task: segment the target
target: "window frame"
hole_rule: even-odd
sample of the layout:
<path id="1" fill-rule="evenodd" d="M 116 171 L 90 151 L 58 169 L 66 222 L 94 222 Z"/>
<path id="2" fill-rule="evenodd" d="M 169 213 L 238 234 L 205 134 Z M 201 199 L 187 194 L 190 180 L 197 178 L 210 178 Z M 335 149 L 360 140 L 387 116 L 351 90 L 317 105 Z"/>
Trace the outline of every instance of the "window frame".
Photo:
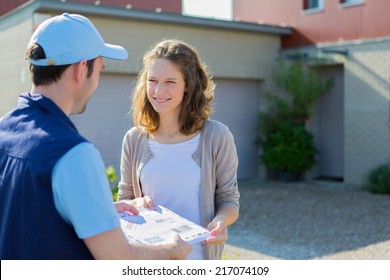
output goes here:
<path id="1" fill-rule="evenodd" d="M 306 9 L 304 8 L 305 6 L 309 6 L 310 0 L 302 0 L 304 1 L 303 4 L 303 12 L 306 14 L 314 13 L 323 11 L 324 9 L 324 0 L 318 0 L 318 5 L 317 7 L 307 8 Z"/>
<path id="2" fill-rule="evenodd" d="M 347 7 L 355 6 L 364 4 L 364 0 L 339 0 L 339 3 L 342 8 Z"/>

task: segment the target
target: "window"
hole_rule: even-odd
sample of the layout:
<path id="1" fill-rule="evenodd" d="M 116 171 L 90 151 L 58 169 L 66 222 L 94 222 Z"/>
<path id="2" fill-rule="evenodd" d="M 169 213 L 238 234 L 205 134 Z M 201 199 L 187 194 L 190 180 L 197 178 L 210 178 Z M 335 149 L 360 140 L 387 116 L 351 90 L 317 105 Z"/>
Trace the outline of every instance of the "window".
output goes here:
<path id="1" fill-rule="evenodd" d="M 345 7 L 346 6 L 351 6 L 356 5 L 363 4 L 364 1 L 362 0 L 339 0 L 339 4 L 340 2 L 341 6 Z"/>
<path id="2" fill-rule="evenodd" d="M 311 10 L 315 11 L 322 10 L 323 8 L 323 0 L 303 0 L 303 9 L 306 10 Z"/>

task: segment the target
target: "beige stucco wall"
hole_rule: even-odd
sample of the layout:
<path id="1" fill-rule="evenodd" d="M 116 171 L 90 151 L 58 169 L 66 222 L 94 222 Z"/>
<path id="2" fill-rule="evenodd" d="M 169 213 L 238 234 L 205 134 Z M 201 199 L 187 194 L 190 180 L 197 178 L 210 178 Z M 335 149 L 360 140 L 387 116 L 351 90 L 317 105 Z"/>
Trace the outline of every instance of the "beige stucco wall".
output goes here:
<path id="1" fill-rule="evenodd" d="M 0 61 L 0 117 L 16 105 L 18 96 L 20 92 L 28 90 L 30 87 L 30 77 L 28 71 L 28 65 L 24 58 L 27 44 L 32 32 L 32 20 L 31 13 L 19 13 L 6 21 L 0 21 L 0 40 L 1 44 Z"/>
<path id="2" fill-rule="evenodd" d="M 182 26 L 174 24 L 160 23 L 162 24 L 130 20 L 124 20 L 90 17 L 99 30 L 107 42 L 114 42 L 123 46 L 129 51 L 129 59 L 124 63 L 111 61 L 107 61 L 108 70 L 122 71 L 126 72 L 135 73 L 139 68 L 141 64 L 141 58 L 146 50 L 150 48 L 154 43 L 162 39 L 174 38 L 183 40 L 191 44 L 199 51 L 201 58 L 205 61 L 213 75 L 217 77 L 252 79 L 263 79 L 267 74 L 270 65 L 278 55 L 280 44 L 280 38 L 276 35 L 259 34 L 240 31 L 233 31 L 200 27 Z"/>
<path id="3" fill-rule="evenodd" d="M 261 90 L 273 90 L 271 72 L 279 55 L 280 43 L 278 35 L 182 25 L 110 18 L 106 17 L 89 16 L 107 42 L 119 44 L 125 47 L 129 53 L 129 59 L 123 62 L 106 60 L 106 73 L 136 74 L 141 66 L 141 59 L 145 51 L 156 42 L 164 38 L 177 38 L 188 42 L 198 49 L 202 59 L 206 62 L 211 73 L 217 78 L 225 78 L 261 81 Z M 338 61 L 344 64 L 344 112 L 345 116 L 344 125 L 345 130 L 344 155 L 344 179 L 346 183 L 360 184 L 369 171 L 380 164 L 390 160 L 390 37 L 376 40 L 357 41 L 332 46 L 347 48 L 350 54 Z M 15 106 L 18 94 L 29 89 L 30 85 L 29 76 L 24 58 L 25 48 L 33 29 L 32 11 L 24 11 L 16 14 L 0 22 L 0 40 L 2 44 L 0 71 L 0 116 Z"/>
<path id="4" fill-rule="evenodd" d="M 216 79 L 220 78 L 237 80 L 253 80 L 259 82 L 259 91 L 265 91 L 276 92 L 272 77 L 272 71 L 278 60 L 280 49 L 280 36 L 268 34 L 198 27 L 184 26 L 164 23 L 158 24 L 139 21 L 125 21 L 113 19 L 90 17 L 99 30 L 106 41 L 124 46 L 129 51 L 129 59 L 124 63 L 110 60 L 106 60 L 107 71 L 121 72 L 135 74 L 142 66 L 142 56 L 154 43 L 162 39 L 174 38 L 183 40 L 191 44 L 198 50 L 202 60 L 208 65 L 208 69 Z M 258 176 L 265 177 L 264 167 L 259 165 Z M 260 99 L 259 108 L 264 107 L 264 100 Z M 247 140 L 252 144 L 254 139 Z"/>
<path id="5" fill-rule="evenodd" d="M 345 62 L 345 154 L 345 182 L 360 184 L 369 171 L 377 166 L 386 162 L 390 162 L 390 37 L 379 40 L 372 40 L 356 42 L 347 46 L 349 50 L 349 55 Z"/>
<path id="6" fill-rule="evenodd" d="M 226 78 L 261 81 L 260 90 L 272 90 L 272 68 L 279 54 L 280 44 L 278 35 L 201 27 L 154 22 L 139 21 L 130 19 L 118 19 L 105 17 L 89 16 L 107 42 L 123 45 L 129 51 L 129 59 L 123 62 L 106 60 L 106 73 L 136 74 L 140 68 L 142 55 L 151 45 L 163 38 L 175 38 L 184 40 L 196 47 L 212 74 L 217 78 Z M 346 183 L 361 184 L 364 177 L 372 168 L 390 160 L 390 37 L 373 40 L 348 42 L 335 45 L 329 45 L 325 47 L 340 47 L 348 49 L 349 53 L 346 57 L 335 57 L 336 62 L 344 64 L 344 161 L 344 179 Z M 32 33 L 33 27 L 32 12 L 28 10 L 16 13 L 6 20 L 0 21 L 0 39 L 2 50 L 0 54 L 0 117 L 15 105 L 19 92 L 28 90 L 30 86 L 29 76 L 24 56 L 26 45 Z"/>
<path id="7" fill-rule="evenodd" d="M 344 71 L 344 88 L 342 93 L 344 100 L 344 119 L 343 124 L 344 132 L 344 182 L 348 184 L 362 185 L 367 175 L 373 168 L 390 161 L 390 37 L 375 39 L 323 44 L 313 47 L 301 48 L 300 52 L 306 53 L 311 57 L 326 58 L 327 63 L 342 64 Z M 323 49 L 348 50 L 348 55 L 332 54 L 325 54 L 319 50 Z M 285 50 L 284 53 L 294 53 L 296 49 Z"/>
<path id="8" fill-rule="evenodd" d="M 96 26 L 106 42 L 124 46 L 129 54 L 129 58 L 124 61 L 105 60 L 106 67 L 105 74 L 122 76 L 123 75 L 136 75 L 142 66 L 142 56 L 154 43 L 163 39 L 174 38 L 183 40 L 191 44 L 199 51 L 201 58 L 208 66 L 209 70 L 216 80 L 244 82 L 259 84 L 259 91 L 272 90 L 272 69 L 277 60 L 280 49 L 280 35 L 223 29 L 184 25 L 162 22 L 152 22 L 130 19 L 120 19 L 112 17 L 104 17 L 87 15 Z M 27 43 L 33 31 L 33 15 L 32 10 L 29 15 L 26 11 L 23 17 L 16 13 L 18 17 L 13 22 L 13 26 L 9 26 L 1 35 L 1 39 L 8 40 L 13 44 L 7 48 L 7 53 L 0 53 L 1 60 L 6 62 L 0 68 L 2 79 L 8 82 L 0 84 L 0 94 L 1 98 L 0 117 L 14 107 L 20 92 L 29 90 L 31 84 L 26 62 L 23 57 Z M 246 98 L 247 92 L 243 89 L 242 98 Z M 248 142 L 253 143 L 254 139 L 250 138 Z M 230 110 L 227 108 L 218 108 L 222 110 Z M 23 72 L 24 80 L 20 79 Z M 45 17 L 42 11 L 40 17 Z M 254 117 L 258 112 L 253 112 Z"/>
<path id="9" fill-rule="evenodd" d="M 199 51 L 201 58 L 208 66 L 211 73 L 217 78 L 233 78 L 263 81 L 262 86 L 270 88 L 267 83 L 271 74 L 269 70 L 277 58 L 280 47 L 280 35 L 229 30 L 154 22 L 93 16 L 88 16 L 98 29 L 106 42 L 122 45 L 129 51 L 129 59 L 123 61 L 106 60 L 106 73 L 119 73 L 136 74 L 141 67 L 143 53 L 156 42 L 162 39 L 173 38 L 184 40 L 191 44 Z M 2 42 L 6 41 L 11 43 L 1 46 L 6 47 L 5 52 L 1 52 L 0 58 L 3 62 L 0 66 L 1 80 L 7 82 L 0 84 L 0 95 L 2 99 L 0 110 L 1 116 L 15 105 L 18 93 L 29 89 L 30 85 L 26 63 L 23 59 L 26 45 L 33 29 L 32 14 L 22 13 L 15 22 L 14 26 L 1 30 L 0 38 Z M 24 81 L 20 80 L 23 75 Z"/>

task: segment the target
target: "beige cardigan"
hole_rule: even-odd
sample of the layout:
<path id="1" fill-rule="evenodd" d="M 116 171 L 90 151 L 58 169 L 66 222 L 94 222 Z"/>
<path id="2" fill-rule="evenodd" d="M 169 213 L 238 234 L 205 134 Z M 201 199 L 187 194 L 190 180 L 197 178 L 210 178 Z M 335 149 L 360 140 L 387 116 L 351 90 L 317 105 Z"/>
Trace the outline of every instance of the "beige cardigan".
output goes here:
<path id="1" fill-rule="evenodd" d="M 233 205 L 239 209 L 239 196 L 237 181 L 237 175 L 238 159 L 233 136 L 227 126 L 215 120 L 208 120 L 201 132 L 199 146 L 192 156 L 194 160 L 201 168 L 201 208 L 200 206 L 201 225 L 207 227 L 208 223 L 213 219 L 218 208 L 225 205 Z M 147 133 L 143 130 L 134 127 L 128 131 L 123 140 L 121 163 L 121 180 L 119 184 L 118 201 L 124 199 L 133 199 L 137 197 L 142 197 L 142 187 L 140 184 L 140 174 L 143 166 L 153 155 L 147 143 Z M 206 259 L 220 259 L 222 255 L 223 245 L 205 245 Z"/>

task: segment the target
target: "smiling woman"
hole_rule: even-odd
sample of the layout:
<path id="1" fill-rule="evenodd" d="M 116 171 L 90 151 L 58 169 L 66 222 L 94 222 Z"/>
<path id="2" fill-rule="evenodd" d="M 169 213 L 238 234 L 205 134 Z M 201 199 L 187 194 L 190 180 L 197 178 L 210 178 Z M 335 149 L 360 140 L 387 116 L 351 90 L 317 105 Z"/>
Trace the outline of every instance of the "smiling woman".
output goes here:
<path id="1" fill-rule="evenodd" d="M 176 65 L 172 62 L 166 59 L 157 59 L 151 63 L 151 65 L 147 75 L 147 93 L 149 101 L 152 105 L 155 111 L 160 114 L 168 113 L 171 111 L 177 111 L 178 115 L 181 109 L 181 104 L 185 90 L 185 83 L 182 74 Z M 173 130 L 177 133 L 178 129 Z"/>
<path id="2" fill-rule="evenodd" d="M 206 65 L 202 63 L 196 50 L 187 43 L 177 40 L 168 40 L 157 43 L 143 58 L 144 67 L 138 77 L 132 100 L 133 115 L 135 127 L 129 130 L 123 141 L 121 168 L 121 180 L 119 184 L 118 200 L 127 200 L 132 206 L 154 208 L 158 205 L 164 206 L 191 221 L 211 230 L 211 237 L 202 243 L 194 244 L 188 259 L 220 259 L 224 243 L 227 239 L 227 227 L 238 219 L 239 195 L 237 184 L 237 174 L 238 160 L 233 135 L 225 125 L 209 118 L 213 110 L 211 103 L 214 97 L 215 84 L 207 71 Z"/>

